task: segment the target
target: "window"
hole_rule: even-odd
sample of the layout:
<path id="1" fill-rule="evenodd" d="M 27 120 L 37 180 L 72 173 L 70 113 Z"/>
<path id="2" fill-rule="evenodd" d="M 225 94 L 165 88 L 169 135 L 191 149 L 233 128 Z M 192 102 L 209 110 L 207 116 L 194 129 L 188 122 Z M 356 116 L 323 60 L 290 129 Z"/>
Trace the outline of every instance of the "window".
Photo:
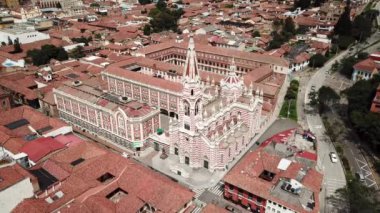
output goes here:
<path id="1" fill-rule="evenodd" d="M 229 189 L 232 190 L 234 190 L 234 186 L 233 185 L 229 185 Z"/>
<path id="2" fill-rule="evenodd" d="M 190 115 L 190 107 L 189 103 L 185 101 L 184 104 L 185 115 L 188 116 Z"/>
<path id="3" fill-rule="evenodd" d="M 193 88 L 191 91 L 191 96 L 195 95 L 194 94 Z"/>
<path id="4" fill-rule="evenodd" d="M 190 125 L 188 124 L 184 124 L 184 128 L 187 130 L 190 130 Z"/>
<path id="5" fill-rule="evenodd" d="M 248 199 L 251 200 L 253 199 L 253 195 L 249 193 L 248 195 Z"/>
<path id="6" fill-rule="evenodd" d="M 195 115 L 197 115 L 199 111 L 199 102 L 197 102 L 195 106 Z"/>

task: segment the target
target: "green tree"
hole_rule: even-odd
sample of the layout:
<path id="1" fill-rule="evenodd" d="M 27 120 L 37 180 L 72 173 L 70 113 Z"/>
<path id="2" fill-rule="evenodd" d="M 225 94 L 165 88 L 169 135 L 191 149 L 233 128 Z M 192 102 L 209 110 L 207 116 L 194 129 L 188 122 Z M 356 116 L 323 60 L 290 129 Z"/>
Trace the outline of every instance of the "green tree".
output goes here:
<path id="1" fill-rule="evenodd" d="M 351 79 L 352 74 L 353 70 L 353 67 L 358 61 L 355 57 L 351 56 L 347 58 L 344 58 L 341 63 L 339 72 L 343 75 L 350 79 Z"/>
<path id="2" fill-rule="evenodd" d="M 153 2 L 150 0 L 138 0 L 138 2 L 142 5 L 149 4 Z"/>
<path id="3" fill-rule="evenodd" d="M 376 192 L 371 188 L 364 186 L 357 178 L 353 178 L 348 180 L 346 188 L 337 189 L 334 195 L 328 198 L 331 202 L 335 204 L 339 209 L 345 213 L 348 208 L 350 213 L 372 213 L 380 211 L 379 203 L 376 199 Z"/>
<path id="4" fill-rule="evenodd" d="M 288 33 L 292 35 L 293 35 L 297 32 L 296 31 L 295 25 L 292 18 L 291 17 L 287 17 L 285 20 L 284 26 L 283 27 L 283 31 Z"/>
<path id="5" fill-rule="evenodd" d="M 321 113 L 325 111 L 326 107 L 331 107 L 333 103 L 334 104 L 339 101 L 340 97 L 333 89 L 327 86 L 322 86 L 318 91 L 318 97 L 319 109 Z"/>
<path id="6" fill-rule="evenodd" d="M 67 54 L 67 52 L 61 47 L 57 47 L 53 45 L 47 44 L 49 45 L 44 45 L 40 48 L 42 49 L 37 49 L 29 50 L 27 53 L 27 57 L 31 59 L 33 64 L 37 66 L 43 65 L 49 63 L 49 61 L 53 58 L 59 60 L 64 60 L 68 59 Z"/>
<path id="7" fill-rule="evenodd" d="M 13 45 L 13 43 L 12 39 L 8 36 L 8 45 Z"/>
<path id="8" fill-rule="evenodd" d="M 318 54 L 313 55 L 310 59 L 309 66 L 312 67 L 322 67 L 325 63 L 327 60 L 327 58 L 321 54 L 318 53 Z"/>
<path id="9" fill-rule="evenodd" d="M 363 60 L 368 58 L 369 54 L 366 52 L 360 52 L 357 54 L 357 58 L 360 60 Z"/>
<path id="10" fill-rule="evenodd" d="M 78 46 L 72 50 L 69 54 L 70 57 L 73 58 L 78 59 L 84 57 L 85 55 L 83 51 L 83 47 L 79 45 L 80 46 Z"/>
<path id="11" fill-rule="evenodd" d="M 90 8 L 91 7 L 97 8 L 100 7 L 99 3 L 94 2 L 90 4 Z"/>
<path id="12" fill-rule="evenodd" d="M 18 38 L 16 38 L 13 45 L 14 47 L 13 53 L 19 53 L 23 51 L 21 47 L 21 45 Z"/>
<path id="13" fill-rule="evenodd" d="M 149 24 L 147 24 L 144 26 L 143 33 L 144 31 L 144 35 L 150 35 L 151 33 L 151 28 Z"/>
<path id="14" fill-rule="evenodd" d="M 350 13 L 351 9 L 349 3 L 345 8 L 344 12 L 341 15 L 339 19 L 334 28 L 334 34 L 341 36 L 350 36 L 352 31 L 352 23 L 350 17 Z"/>
<path id="15" fill-rule="evenodd" d="M 318 101 L 318 92 L 314 90 L 313 90 L 309 92 L 308 96 L 310 100 L 309 105 L 313 106 L 317 106 L 319 102 Z"/>
<path id="16" fill-rule="evenodd" d="M 252 37 L 260 37 L 261 36 L 259 31 L 255 31 L 252 33 Z"/>
<path id="17" fill-rule="evenodd" d="M 55 60 L 56 59 L 60 61 L 63 61 L 68 59 L 68 54 L 64 48 L 62 47 L 61 46 L 58 50 Z"/>
<path id="18" fill-rule="evenodd" d="M 326 1 L 324 0 L 314 0 L 313 6 L 315 7 L 319 7 Z"/>
<path id="19" fill-rule="evenodd" d="M 302 10 L 305 9 L 309 8 L 311 4 L 311 0 L 299 0 L 295 2 L 295 8 L 301 8 Z"/>
<path id="20" fill-rule="evenodd" d="M 160 10 L 161 11 L 163 11 L 167 9 L 167 5 L 165 1 L 163 0 L 159 0 L 156 5 L 156 8 Z"/>

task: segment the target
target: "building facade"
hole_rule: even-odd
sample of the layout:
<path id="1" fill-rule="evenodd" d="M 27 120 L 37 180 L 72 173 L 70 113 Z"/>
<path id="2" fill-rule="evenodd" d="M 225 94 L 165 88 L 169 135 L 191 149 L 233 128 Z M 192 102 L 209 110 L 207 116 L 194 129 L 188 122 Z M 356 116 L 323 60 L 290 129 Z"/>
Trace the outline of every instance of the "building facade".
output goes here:
<path id="1" fill-rule="evenodd" d="M 169 126 L 170 146 L 170 153 L 179 156 L 179 162 L 188 165 L 192 168 L 203 168 L 213 171 L 219 169 L 225 169 L 228 165 L 245 147 L 249 145 L 253 136 L 257 133 L 260 128 L 262 104 L 262 90 L 255 95 L 250 91 L 244 91 L 244 86 L 241 77 L 236 75 L 236 66 L 233 60 L 228 75 L 221 81 L 220 88 L 216 87 L 204 87 L 200 82 L 198 64 L 194 44 L 192 39 L 190 39 L 185 65 L 183 81 L 184 89 L 183 87 L 180 103 L 178 120 L 172 121 Z M 214 90 L 211 96 L 207 95 L 207 90 Z"/>
<path id="2" fill-rule="evenodd" d="M 157 151 L 163 148 L 169 153 L 178 157 L 179 163 L 187 164 L 190 168 L 204 168 L 210 171 L 221 170 L 228 168 L 229 163 L 251 143 L 251 139 L 262 129 L 270 113 L 263 115 L 264 101 L 264 91 L 259 87 L 253 88 L 252 81 L 247 87 L 243 74 L 239 73 L 236 59 L 231 58 L 225 73 L 212 76 L 218 76 L 217 82 L 209 79 L 213 72 L 199 70 L 200 65 L 193 37 L 191 35 L 182 68 L 174 64 L 152 59 L 137 57 L 110 65 L 101 73 L 101 77 L 105 84 L 104 88 L 99 88 L 94 85 L 89 85 L 85 81 L 76 86 L 69 83 L 54 90 L 55 99 L 60 117 L 76 126 L 106 139 L 110 142 L 120 147 L 138 150 L 145 146 L 153 146 Z M 149 112 L 141 111 L 133 116 L 123 113 L 123 107 L 128 107 L 129 102 L 146 107 Z M 125 98 L 128 103 L 120 103 L 120 98 Z M 157 133 L 159 128 L 164 130 L 164 134 Z"/>
<path id="3" fill-rule="evenodd" d="M 357 63 L 353 66 L 354 71 L 353 71 L 352 75 L 352 79 L 353 81 L 366 80 L 371 79 L 374 75 L 379 74 L 380 66 L 380 52 L 376 52 L 369 55 L 369 58 L 368 58 Z"/>
<path id="4" fill-rule="evenodd" d="M 118 147 L 140 150 L 144 145 L 149 136 L 160 127 L 159 108 L 149 106 L 140 102 L 129 100 L 125 97 L 116 97 L 103 92 L 94 86 L 87 85 L 81 82 L 68 82 L 62 86 L 53 90 L 55 100 L 60 118 L 85 131 L 89 132 L 105 139 Z"/>

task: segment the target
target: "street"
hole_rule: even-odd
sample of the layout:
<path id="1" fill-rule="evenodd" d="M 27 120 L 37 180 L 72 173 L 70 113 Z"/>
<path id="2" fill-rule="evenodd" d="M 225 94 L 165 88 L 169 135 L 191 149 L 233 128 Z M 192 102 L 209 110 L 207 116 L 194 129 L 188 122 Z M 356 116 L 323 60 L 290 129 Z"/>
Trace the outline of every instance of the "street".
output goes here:
<path id="1" fill-rule="evenodd" d="M 318 140 L 318 144 L 317 148 L 318 152 L 318 156 L 317 169 L 324 174 L 324 180 L 322 192 L 320 194 L 321 212 L 337 212 L 337 208 L 334 207 L 330 201 L 325 198 L 333 195 L 336 190 L 345 186 L 346 182 L 345 174 L 342 166 L 342 162 L 332 163 L 329 154 L 332 152 L 336 152 L 335 148 L 329 138 L 325 134 L 325 129 L 323 123 L 319 114 L 308 105 L 310 101 L 308 95 L 312 90 L 312 86 L 316 91 L 326 83 L 326 79 L 330 72 L 331 67 L 335 62 L 341 60 L 348 55 L 352 55 L 356 52 L 348 50 L 345 50 L 328 62 L 311 76 L 306 76 L 300 79 L 300 92 L 297 104 L 299 114 L 300 124 L 305 127 L 308 127 L 316 136 Z M 365 182 L 368 186 L 377 186 L 371 178 L 372 174 L 363 156 L 358 149 L 349 142 L 351 146 L 351 157 L 347 156 L 348 158 L 355 159 L 357 166 L 355 171 L 362 172 L 366 179 Z M 379 35 L 376 33 L 366 41 L 370 44 L 374 43 L 379 40 Z M 373 49 L 377 49 L 376 45 L 363 49 L 367 51 Z M 342 89 L 346 87 L 343 80 L 339 87 Z"/>

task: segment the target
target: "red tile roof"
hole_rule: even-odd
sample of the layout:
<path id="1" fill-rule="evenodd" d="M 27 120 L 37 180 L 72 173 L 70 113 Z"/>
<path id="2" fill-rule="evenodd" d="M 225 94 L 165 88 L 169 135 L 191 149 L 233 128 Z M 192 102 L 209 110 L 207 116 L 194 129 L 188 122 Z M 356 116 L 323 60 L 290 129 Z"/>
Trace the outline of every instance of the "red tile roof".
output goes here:
<path id="1" fill-rule="evenodd" d="M 111 64 L 104 72 L 122 77 L 128 80 L 140 82 L 140 83 L 158 88 L 175 92 L 181 92 L 184 86 L 180 83 L 165 80 L 165 79 L 158 78 L 151 76 L 138 72 L 129 71 L 129 70 L 118 67 L 112 66 Z"/>
<path id="2" fill-rule="evenodd" d="M 28 154 L 29 159 L 36 163 L 44 157 L 58 150 L 65 148 L 65 145 L 62 144 L 55 140 L 55 139 L 49 137 L 47 138 L 39 138 L 32 141 L 26 143 L 20 150 L 20 151 L 25 153 Z"/>
<path id="3" fill-rule="evenodd" d="M 377 72 L 378 69 L 380 69 L 380 65 L 375 63 L 375 61 L 373 59 L 369 58 L 364 60 L 363 60 L 357 63 L 353 66 L 354 69 L 360 71 L 365 71 L 369 73 Z"/>
<path id="4" fill-rule="evenodd" d="M 2 181 L 0 181 L 0 191 L 2 191 L 25 179 L 29 177 L 26 171 L 23 171 L 23 167 L 22 169 L 18 164 L 14 164 L 14 165 L 1 168 L 0 171 L 0 179 L 1 177 Z"/>
<path id="5" fill-rule="evenodd" d="M 63 169 L 71 173 L 61 185 L 60 190 L 64 193 L 63 197 L 49 204 L 43 199 L 28 199 L 15 208 L 14 212 L 24 212 L 24 210 L 37 205 L 41 209 L 50 212 L 60 208 L 60 212 L 135 212 L 141 208 L 144 204 L 148 203 L 157 209 L 162 212 L 176 212 L 183 208 L 185 204 L 191 201 L 194 193 L 166 177 L 161 175 L 119 155 L 114 153 L 108 152 L 88 143 L 81 143 L 60 152 L 49 159 L 53 161 Z M 106 197 L 118 187 L 128 193 L 118 202 L 115 203 Z M 97 180 L 101 176 L 107 172 L 115 176 L 110 180 L 103 183 Z M 71 166 L 70 162 L 80 157 L 85 158 L 83 162 L 75 166 Z"/>
<path id="6" fill-rule="evenodd" d="M 308 212 L 301 207 L 302 206 L 292 204 L 271 194 L 273 187 L 277 185 L 279 181 L 283 178 L 295 179 L 297 176 L 299 171 L 303 168 L 302 164 L 295 162 L 291 162 L 291 163 L 286 170 L 281 170 L 277 167 L 282 158 L 278 156 L 270 154 L 264 151 L 262 146 L 255 151 L 248 154 L 224 177 L 224 181 L 267 200 L 273 201 L 299 212 Z M 310 212 L 319 212 L 319 202 L 318 195 L 321 188 L 323 176 L 314 169 L 311 168 L 306 171 L 304 178 L 299 182 L 314 193 L 316 205 L 314 209 Z M 264 170 L 275 173 L 274 177 L 270 182 L 259 177 Z"/>

